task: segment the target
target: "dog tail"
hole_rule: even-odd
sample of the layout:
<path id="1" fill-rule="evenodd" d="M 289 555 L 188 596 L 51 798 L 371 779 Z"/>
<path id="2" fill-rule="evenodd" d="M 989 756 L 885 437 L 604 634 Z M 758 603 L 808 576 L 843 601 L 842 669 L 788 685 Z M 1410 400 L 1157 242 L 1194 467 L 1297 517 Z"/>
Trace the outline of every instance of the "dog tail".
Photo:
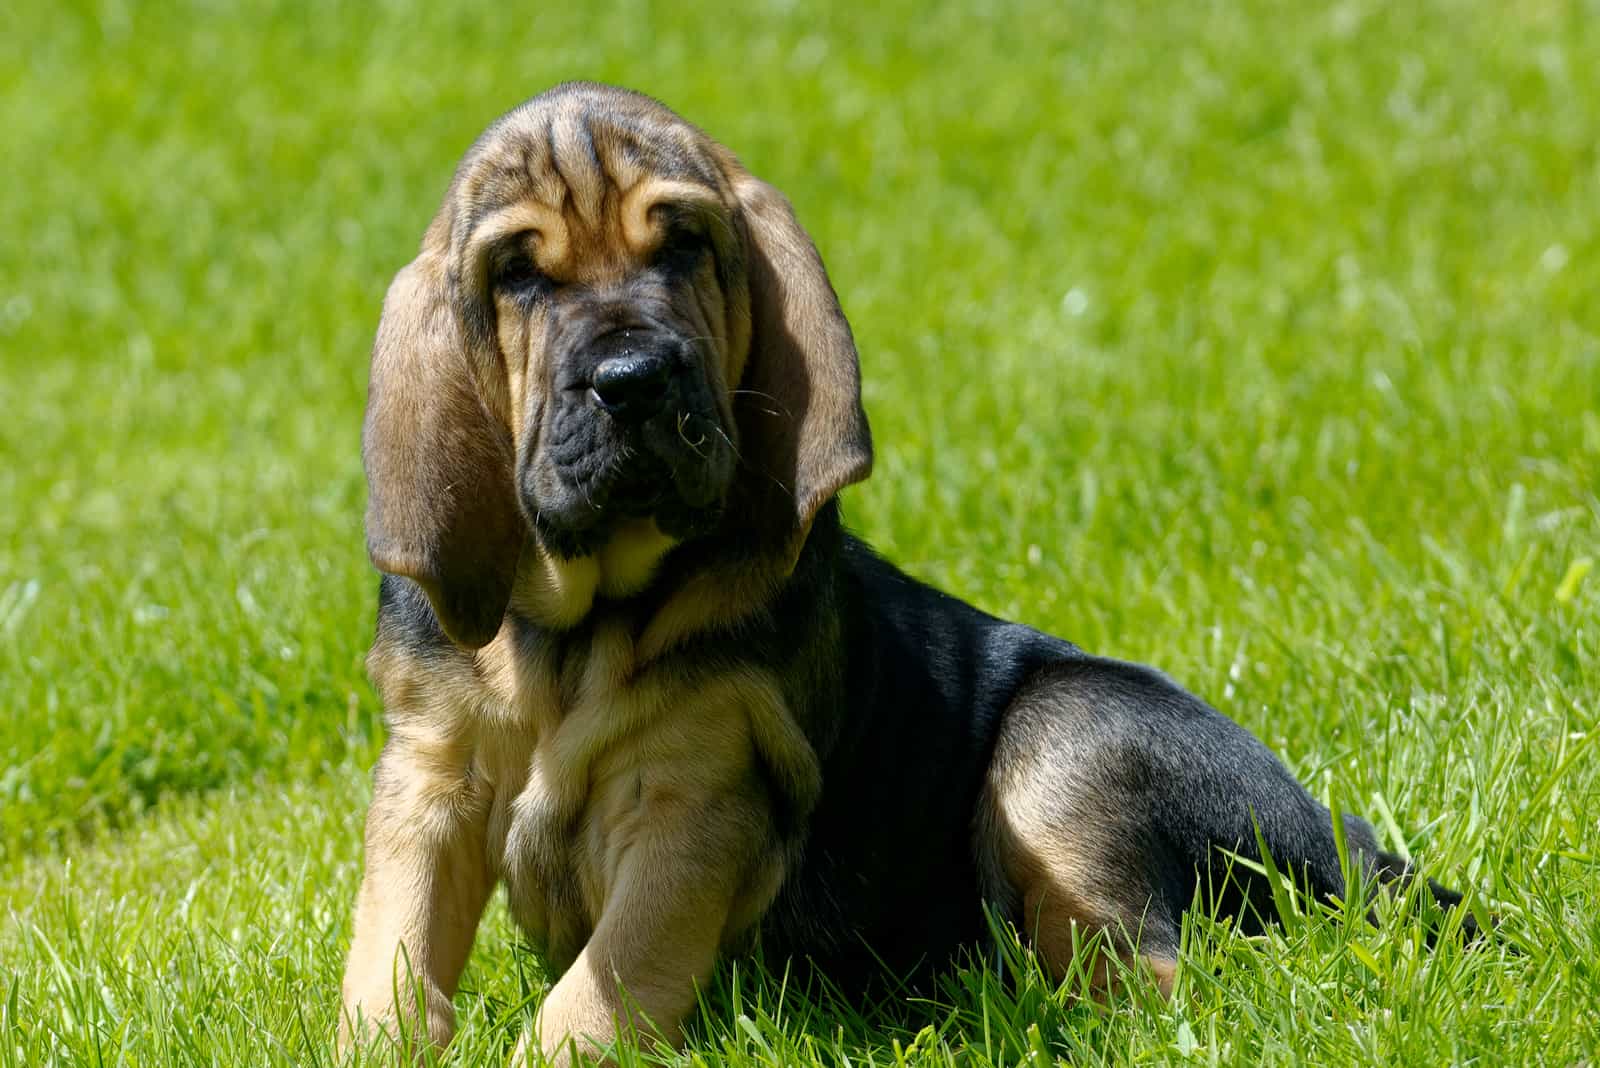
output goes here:
<path id="1" fill-rule="evenodd" d="M 1421 877 L 1399 856 L 1381 849 L 1372 825 L 1352 814 L 1336 819 L 1253 734 L 1151 668 L 1086 656 L 1066 659 L 1037 674 L 1009 709 L 992 765 L 987 823 L 1001 855 L 996 869 L 1010 874 L 1010 907 L 1030 931 L 1084 917 L 1137 933 L 1142 953 L 1170 961 L 1179 949 L 1182 914 L 1196 903 L 1212 915 L 1232 917 L 1240 930 L 1257 934 L 1293 904 L 1282 876 L 1317 900 L 1351 899 L 1346 877 L 1400 891 Z M 1429 878 L 1425 885 L 1444 911 L 1459 911 L 1463 896 Z M 1469 939 L 1480 937 L 1474 918 L 1463 913 L 1456 928 Z M 1451 925 L 1426 909 L 1435 928 L 1429 942 Z M 1054 894 L 1061 917 L 1044 916 Z"/>
<path id="2" fill-rule="evenodd" d="M 1404 893 L 1421 877 L 1433 902 L 1446 914 L 1460 910 L 1464 895 L 1420 873 L 1410 861 L 1380 847 L 1373 825 L 1355 815 L 1343 814 L 1336 834 L 1335 814 L 1315 799 L 1255 737 L 1209 708 L 1210 729 L 1227 736 L 1233 774 L 1198 776 L 1186 785 L 1192 796 L 1205 795 L 1206 800 L 1186 807 L 1190 823 L 1178 830 L 1190 847 L 1182 851 L 1202 880 L 1201 897 L 1220 913 L 1235 912 L 1246 929 L 1259 931 L 1264 921 L 1278 920 L 1286 902 L 1272 875 L 1283 876 L 1321 902 L 1349 898 L 1346 874 L 1374 883 L 1387 893 Z M 1479 939 L 1479 925 L 1469 910 L 1460 914 L 1458 929 L 1465 942 Z M 1443 925 L 1431 921 L 1426 941 L 1433 945 Z"/>

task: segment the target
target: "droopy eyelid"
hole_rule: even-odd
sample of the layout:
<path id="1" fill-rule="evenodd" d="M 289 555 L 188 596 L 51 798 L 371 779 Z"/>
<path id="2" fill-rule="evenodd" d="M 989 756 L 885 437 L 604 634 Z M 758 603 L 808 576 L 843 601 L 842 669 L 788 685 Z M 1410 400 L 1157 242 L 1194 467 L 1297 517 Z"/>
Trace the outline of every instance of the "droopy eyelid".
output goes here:
<path id="1" fill-rule="evenodd" d="M 539 240 L 539 231 L 529 230 L 503 237 L 495 241 L 488 250 L 488 274 L 491 285 L 504 288 L 526 289 L 530 288 L 549 289 L 556 285 L 555 281 L 538 266 L 537 256 Z"/>
<path id="2" fill-rule="evenodd" d="M 649 216 L 651 222 L 666 236 L 676 233 L 688 233 L 705 234 L 709 232 L 711 212 L 707 206 L 695 202 L 666 201 L 659 202 L 650 209 Z"/>
<path id="3" fill-rule="evenodd" d="M 735 238 L 735 232 L 731 222 L 717 204 L 696 199 L 684 201 L 670 200 L 659 202 L 651 208 L 649 215 L 656 236 L 652 256 L 656 258 L 703 248 L 717 255 L 725 254 L 729 245 Z"/>
<path id="4" fill-rule="evenodd" d="M 560 262 L 566 252 L 568 237 L 565 221 L 557 214 L 543 205 L 519 204 L 493 212 L 477 222 L 466 237 L 467 242 L 480 248 L 485 261 L 509 241 L 537 241 L 538 251 L 549 257 L 549 262 Z"/>

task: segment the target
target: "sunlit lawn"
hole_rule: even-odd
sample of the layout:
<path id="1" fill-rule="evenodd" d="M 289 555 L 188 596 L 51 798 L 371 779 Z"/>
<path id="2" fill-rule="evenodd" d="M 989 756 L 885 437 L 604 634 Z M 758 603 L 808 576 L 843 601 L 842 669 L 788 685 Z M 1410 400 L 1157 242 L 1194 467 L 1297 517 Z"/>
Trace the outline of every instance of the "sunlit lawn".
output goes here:
<path id="1" fill-rule="evenodd" d="M 377 585 L 362 550 L 358 438 L 369 344 L 388 277 L 411 256 L 461 151 L 504 108 L 566 76 L 618 81 L 662 97 L 787 191 L 821 247 L 859 339 L 879 457 L 874 479 L 845 497 L 850 523 L 918 575 L 1097 651 L 1156 663 L 1264 737 L 1321 796 L 1375 819 L 1389 840 L 1499 913 L 1505 938 L 1487 950 L 1424 952 L 1413 916 L 1366 923 L 1323 911 L 1253 941 L 1198 920 L 1172 1002 L 1137 984 L 1111 1006 L 1085 1004 L 1013 961 L 968 962 L 930 1000 L 855 1007 L 782 985 L 782 961 L 719 972 L 683 1063 L 1013 1063 L 1039 1052 L 1077 1062 L 1578 1063 L 1600 1048 L 1599 575 L 1600 410 L 1600 10 L 1591 3 L 1094 4 L 1017 0 L 979 14 L 917 3 L 592 9 L 587 5 L 61 5 L 25 0 L 0 17 L 0 789 L 0 1065 L 303 1065 L 330 1061 L 369 766 L 381 736 L 378 706 L 361 673 Z M 451 1064 L 503 1060 L 548 980 L 496 905 L 470 964 Z"/>

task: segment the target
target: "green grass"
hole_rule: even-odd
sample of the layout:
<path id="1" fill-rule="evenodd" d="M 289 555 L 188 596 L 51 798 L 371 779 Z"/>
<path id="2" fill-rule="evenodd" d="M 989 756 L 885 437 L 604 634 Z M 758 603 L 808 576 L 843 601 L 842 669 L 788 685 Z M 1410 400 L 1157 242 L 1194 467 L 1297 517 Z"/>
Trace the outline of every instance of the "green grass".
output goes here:
<path id="1" fill-rule="evenodd" d="M 930 1001 L 847 1007 L 746 966 L 719 973 L 683 1063 L 1016 1063 L 1040 1052 L 1078 1062 L 1576 1063 L 1600 1054 L 1600 724 L 1600 573 L 1581 574 L 1600 553 L 1600 11 L 1594 3 L 1113 4 L 1011 0 L 983 14 L 897 2 L 684 11 L 626 5 L 126 5 L 21 1 L 0 16 L 0 598 L 0 1066 L 327 1064 L 379 711 L 361 670 L 377 585 L 362 552 L 358 436 L 369 344 L 386 281 L 411 255 L 463 148 L 499 111 L 563 77 L 615 80 L 662 96 L 787 191 L 820 244 L 857 332 L 879 452 L 875 478 L 846 496 L 851 523 L 919 575 L 1100 652 L 1157 663 L 1266 739 L 1319 795 L 1378 820 L 1387 838 L 1494 908 L 1520 952 L 1425 952 L 1405 905 L 1379 928 L 1322 911 L 1258 940 L 1195 921 L 1177 998 L 1164 1003 L 1142 985 L 1101 1009 L 1045 982 L 1022 960 L 970 964 Z M 469 967 L 454 1065 L 503 1058 L 547 980 L 496 904 Z"/>

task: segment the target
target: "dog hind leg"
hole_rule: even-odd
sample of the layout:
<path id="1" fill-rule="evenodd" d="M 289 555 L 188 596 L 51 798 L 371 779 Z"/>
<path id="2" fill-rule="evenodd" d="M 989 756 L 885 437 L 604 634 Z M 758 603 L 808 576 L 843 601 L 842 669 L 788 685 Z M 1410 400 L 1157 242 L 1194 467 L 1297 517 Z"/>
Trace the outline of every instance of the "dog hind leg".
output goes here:
<path id="1" fill-rule="evenodd" d="M 978 856 L 991 900 L 1015 919 L 1052 971 L 1063 975 L 1084 935 L 1099 931 L 1125 960 L 1140 956 L 1164 990 L 1170 990 L 1184 911 L 1195 899 L 1253 932 L 1275 916 L 1272 888 L 1265 878 L 1233 858 L 1261 861 L 1257 833 L 1276 867 L 1321 900 L 1346 894 L 1331 812 L 1316 801 L 1257 738 L 1150 668 L 1088 657 L 1053 664 L 1031 679 L 1006 711 L 976 818 Z M 1399 884 L 1412 876 L 1402 861 L 1379 850 L 1372 826 L 1357 817 L 1344 817 L 1347 856 L 1364 877 Z M 1430 880 L 1435 897 L 1446 908 L 1459 902 L 1459 896 Z"/>

